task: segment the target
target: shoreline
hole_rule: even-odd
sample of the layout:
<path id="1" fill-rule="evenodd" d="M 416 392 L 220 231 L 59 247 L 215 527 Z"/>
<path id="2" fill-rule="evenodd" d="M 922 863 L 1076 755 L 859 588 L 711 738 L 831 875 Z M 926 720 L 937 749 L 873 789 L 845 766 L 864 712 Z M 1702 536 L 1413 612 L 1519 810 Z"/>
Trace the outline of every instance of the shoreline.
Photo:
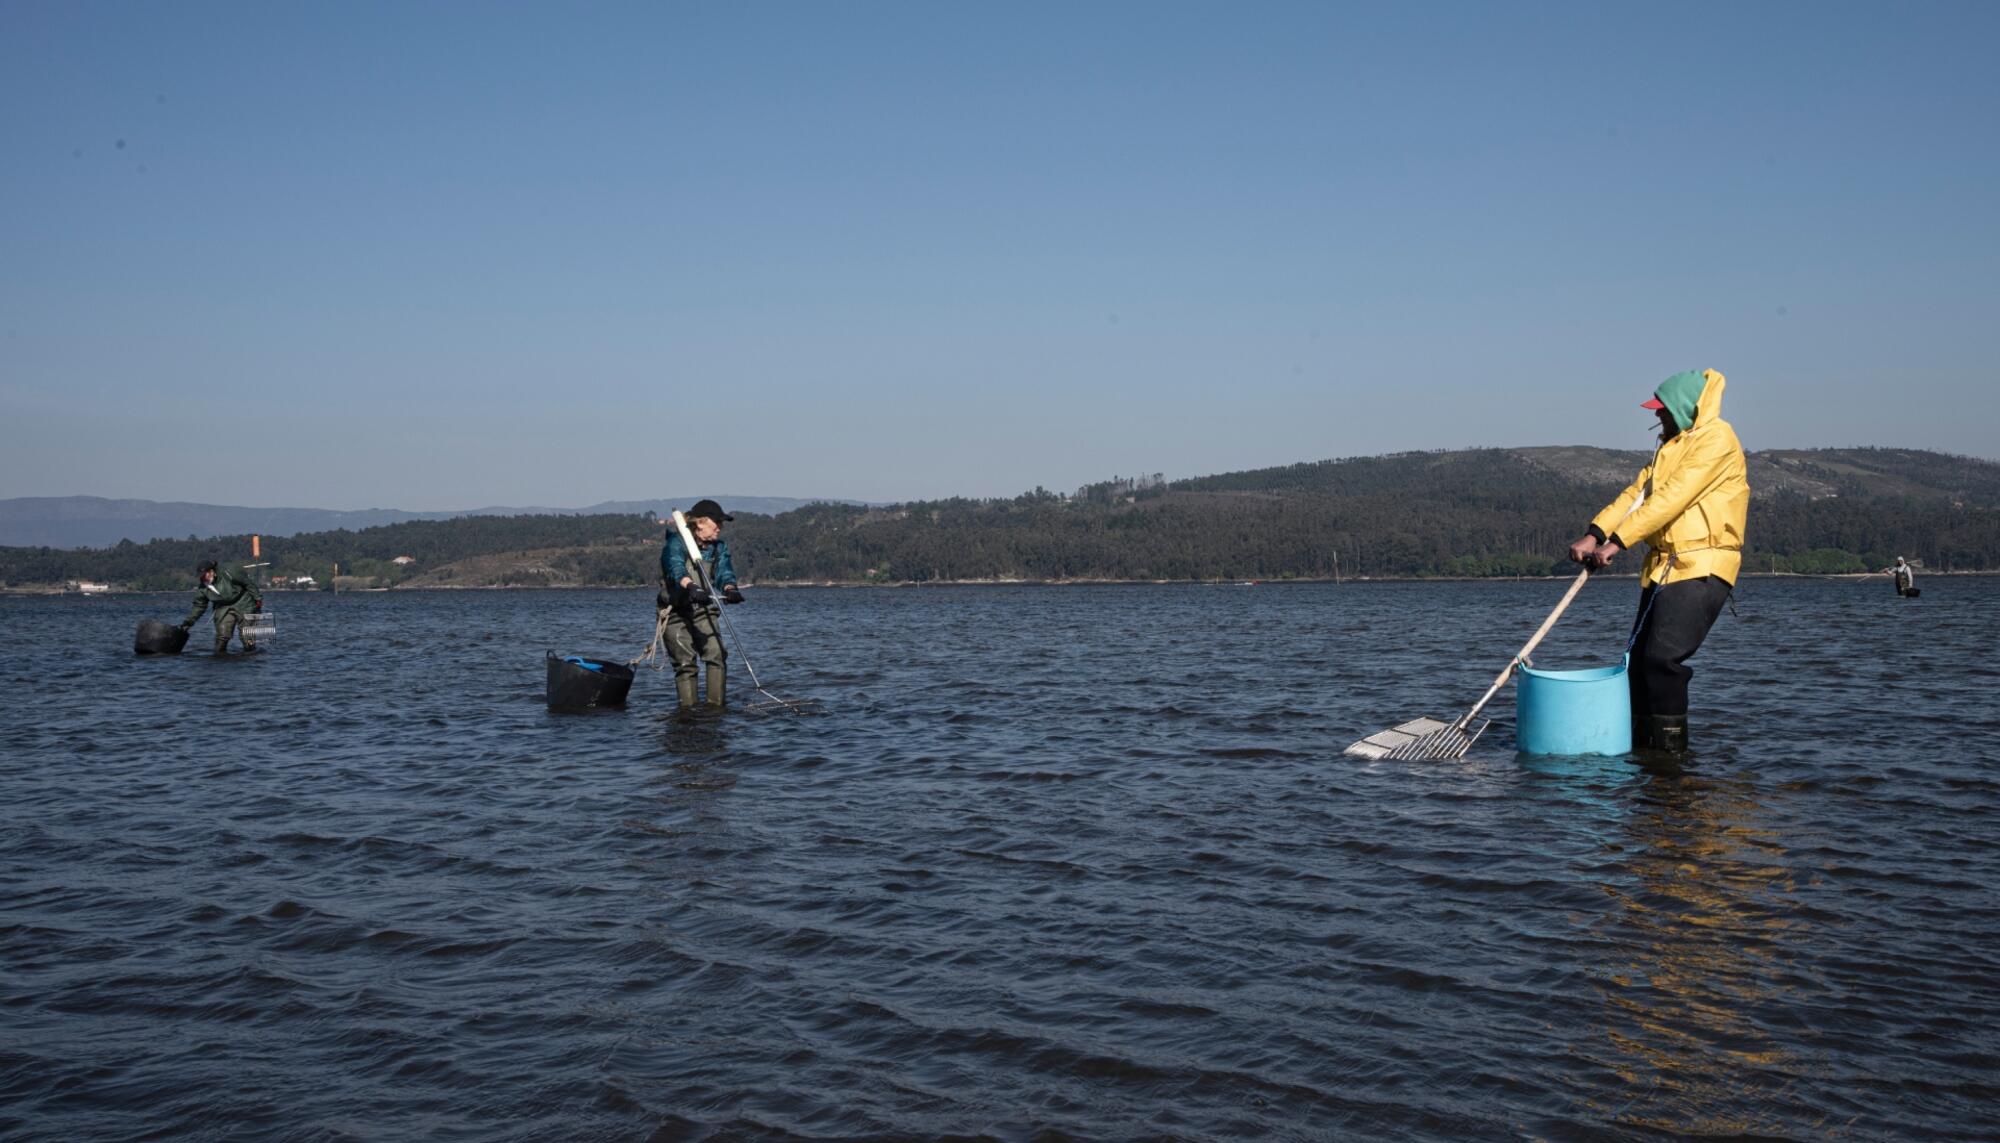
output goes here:
<path id="1" fill-rule="evenodd" d="M 1313 577 L 1255 580 L 1111 579 L 1030 579 L 994 578 L 918 581 L 760 581 L 744 583 L 745 590 L 840 589 L 883 590 L 935 587 L 1121 587 L 1148 586 L 1232 587 L 1336 584 L 1342 586 L 1363 584 L 1556 582 L 1572 576 L 1392 576 L 1341 578 Z M 336 593 L 340 595 L 473 591 L 634 591 L 656 588 L 650 584 L 569 584 L 521 585 L 426 584 L 401 587 L 358 588 Z M 93 598 L 123 596 L 185 596 L 190 588 L 167 591 L 116 590 L 88 595 L 54 585 L 0 586 L 0 596 Z M 1821 575 L 1783 572 L 1744 572 L 1741 580 L 1822 580 L 1867 583 L 1884 577 L 1886 573 L 1846 573 Z M 1927 571 L 1922 579 L 2000 577 L 2000 569 L 1944 572 Z M 335 595 L 331 592 L 270 589 L 265 598 Z M 1637 580 L 1638 573 L 1599 573 L 1594 579 Z"/>

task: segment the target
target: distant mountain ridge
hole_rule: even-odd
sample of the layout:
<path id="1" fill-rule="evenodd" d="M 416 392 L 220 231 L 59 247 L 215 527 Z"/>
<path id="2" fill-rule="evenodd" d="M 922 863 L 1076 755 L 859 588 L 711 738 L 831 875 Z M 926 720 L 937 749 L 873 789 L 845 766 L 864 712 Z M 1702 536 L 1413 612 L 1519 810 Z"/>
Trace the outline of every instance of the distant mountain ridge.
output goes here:
<path id="1" fill-rule="evenodd" d="M 253 533 L 279 537 L 341 529 L 354 530 L 416 520 L 431 521 L 480 516 L 641 514 L 651 510 L 663 516 L 675 508 L 687 508 L 700 496 L 604 502 L 583 508 L 521 507 L 486 507 L 457 511 L 415 511 L 396 509 L 339 510 L 283 507 L 265 508 L 83 496 L 0 499 L 0 547 L 103 548 L 128 540 L 139 544 L 155 539 L 205 538 Z M 861 504 L 852 500 L 714 495 L 730 511 L 771 515 L 815 503 Z"/>

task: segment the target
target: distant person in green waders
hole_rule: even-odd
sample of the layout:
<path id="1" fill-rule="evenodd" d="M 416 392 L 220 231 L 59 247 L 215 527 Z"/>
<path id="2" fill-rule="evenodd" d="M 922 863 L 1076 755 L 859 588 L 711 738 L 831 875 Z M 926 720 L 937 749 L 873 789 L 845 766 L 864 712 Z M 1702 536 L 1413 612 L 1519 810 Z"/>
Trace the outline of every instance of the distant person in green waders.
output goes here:
<path id="1" fill-rule="evenodd" d="M 1726 379 L 1713 369 L 1679 373 L 1665 380 L 1642 407 L 1657 411 L 1661 426 L 1660 445 L 1633 483 L 1592 519 L 1587 534 L 1569 547 L 1572 561 L 1601 569 L 1634 543 L 1648 544 L 1629 673 L 1635 746 L 1678 753 L 1688 749 L 1688 685 L 1694 671 L 1686 666 L 1719 615 L 1739 574 L 1750 494 L 1744 452 L 1732 427 L 1719 416 Z"/>
<path id="2" fill-rule="evenodd" d="M 198 580 L 191 611 L 179 627 L 189 631 L 195 622 L 212 604 L 215 608 L 215 654 L 225 654 L 232 634 L 238 635 L 244 653 L 256 650 L 255 640 L 242 628 L 248 614 L 262 610 L 263 604 L 256 588 L 242 570 L 234 567 L 220 568 L 215 560 L 203 560 L 197 567 Z"/>
<path id="3" fill-rule="evenodd" d="M 1894 565 L 1884 570 L 1892 576 L 1896 594 L 1900 597 L 1909 597 L 1917 594 L 1914 584 L 1914 570 L 1902 556 L 1897 556 Z"/>
<path id="4" fill-rule="evenodd" d="M 703 588 L 678 529 L 670 525 L 661 557 L 663 587 L 656 602 L 666 618 L 666 648 L 673 667 L 679 706 L 688 709 L 698 704 L 698 664 L 706 664 L 707 703 L 716 708 L 724 707 L 726 696 L 726 651 L 719 633 L 717 601 Z M 720 538 L 724 523 L 734 520 L 711 498 L 697 502 L 685 515 L 700 549 L 696 557 L 706 567 L 709 582 L 720 591 L 724 605 L 744 602 L 726 543 Z"/>

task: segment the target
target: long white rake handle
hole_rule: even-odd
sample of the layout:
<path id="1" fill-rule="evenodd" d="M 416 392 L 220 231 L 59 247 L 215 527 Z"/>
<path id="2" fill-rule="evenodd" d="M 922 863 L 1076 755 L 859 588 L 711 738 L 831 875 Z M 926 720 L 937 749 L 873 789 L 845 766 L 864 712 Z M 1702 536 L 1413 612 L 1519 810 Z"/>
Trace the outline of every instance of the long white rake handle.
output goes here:
<path id="1" fill-rule="evenodd" d="M 695 569 L 692 577 L 706 589 L 710 589 L 705 569 L 701 564 L 700 546 L 689 527 L 685 516 L 681 510 L 676 509 L 671 512 L 671 519 L 682 538 L 690 560 Z"/>
<path id="2" fill-rule="evenodd" d="M 1527 659 L 1556 623 L 1590 577 L 1589 568 L 1581 571 L 1555 608 L 1516 655 L 1509 661 L 1477 703 L 1454 726 L 1460 730 L 1469 725 L 1506 682 L 1522 660 Z"/>
<path id="3" fill-rule="evenodd" d="M 1453 725 L 1458 730 L 1468 726 L 1505 683 L 1522 660 L 1527 659 L 1555 624 L 1588 580 L 1590 573 L 1589 567 L 1584 567 L 1552 612 L 1517 654 L 1505 666 L 1485 693 L 1469 712 Z M 1620 524 L 1631 517 L 1648 499 L 1648 492 L 1642 492 L 1620 518 Z"/>

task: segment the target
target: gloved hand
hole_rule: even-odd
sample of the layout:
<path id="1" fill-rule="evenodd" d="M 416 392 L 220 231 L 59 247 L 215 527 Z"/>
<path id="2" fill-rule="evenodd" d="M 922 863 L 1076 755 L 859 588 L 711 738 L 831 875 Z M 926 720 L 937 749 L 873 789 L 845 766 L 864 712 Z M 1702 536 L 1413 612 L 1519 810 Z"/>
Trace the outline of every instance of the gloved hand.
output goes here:
<path id="1" fill-rule="evenodd" d="M 258 599 L 253 601 L 253 612 L 262 612 L 264 605 L 262 599 Z"/>
<path id="2" fill-rule="evenodd" d="M 186 620 L 177 625 L 178 630 L 185 632 L 190 631 L 193 624 L 193 620 Z"/>
<path id="3" fill-rule="evenodd" d="M 723 600 L 726 604 L 739 604 L 744 602 L 744 596 L 734 583 L 723 586 L 722 590 Z"/>
<path id="4" fill-rule="evenodd" d="M 687 588 L 689 598 L 693 604 L 704 607 L 712 605 L 714 601 L 712 596 L 701 584 L 696 584 Z"/>

